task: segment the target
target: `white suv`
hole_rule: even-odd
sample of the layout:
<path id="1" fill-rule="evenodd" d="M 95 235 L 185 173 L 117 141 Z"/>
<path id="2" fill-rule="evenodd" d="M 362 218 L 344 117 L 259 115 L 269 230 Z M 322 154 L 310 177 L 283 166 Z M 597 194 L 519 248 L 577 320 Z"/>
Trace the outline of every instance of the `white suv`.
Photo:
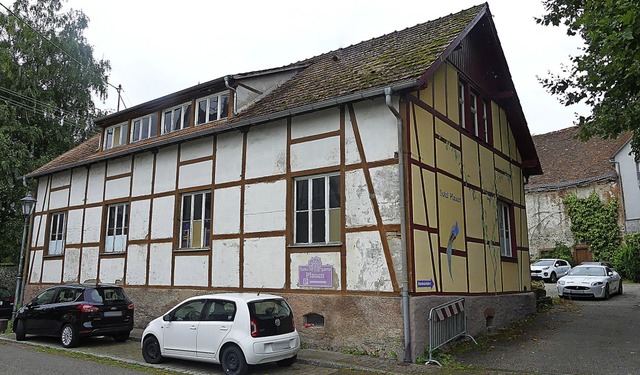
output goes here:
<path id="1" fill-rule="evenodd" d="M 547 280 L 554 283 L 561 277 L 567 274 L 571 269 L 571 265 L 566 261 L 562 259 L 540 259 L 530 265 L 531 279 L 542 279 Z"/>
<path id="2" fill-rule="evenodd" d="M 143 332 L 141 347 L 144 359 L 149 363 L 161 363 L 164 357 L 169 357 L 216 363 L 221 364 L 225 374 L 245 374 L 248 370 L 248 366 L 276 361 L 279 366 L 289 366 L 296 361 L 300 345 L 299 335 L 295 328 L 292 310 L 282 297 L 268 294 L 242 293 L 223 293 L 197 296 L 187 299 L 162 316 L 151 321 Z"/>

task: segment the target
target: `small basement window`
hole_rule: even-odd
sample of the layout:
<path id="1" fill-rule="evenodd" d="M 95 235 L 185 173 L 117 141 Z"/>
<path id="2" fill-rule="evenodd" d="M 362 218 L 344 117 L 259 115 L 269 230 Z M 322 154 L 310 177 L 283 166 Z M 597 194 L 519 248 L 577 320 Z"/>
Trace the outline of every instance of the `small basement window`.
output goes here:
<path id="1" fill-rule="evenodd" d="M 324 318 L 321 314 L 312 313 L 304 315 L 303 320 L 304 322 L 304 326 L 308 328 L 313 327 L 318 327 L 323 328 L 324 326 Z"/>

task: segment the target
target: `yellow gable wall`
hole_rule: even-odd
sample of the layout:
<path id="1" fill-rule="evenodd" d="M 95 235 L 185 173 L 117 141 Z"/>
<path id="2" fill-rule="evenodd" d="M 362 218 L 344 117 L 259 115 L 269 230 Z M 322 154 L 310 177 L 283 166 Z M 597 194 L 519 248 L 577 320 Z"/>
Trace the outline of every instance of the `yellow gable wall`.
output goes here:
<path id="1" fill-rule="evenodd" d="M 459 127 L 458 108 L 458 74 L 454 67 L 445 63 L 435 73 L 424 90 L 415 93 L 409 104 L 410 179 L 412 242 L 415 290 L 419 292 L 452 292 L 486 293 L 530 290 L 528 267 L 528 245 L 522 174 L 519 164 L 521 160 L 505 111 L 495 102 L 491 101 L 493 145 L 487 145 Z M 498 198 L 513 203 L 514 234 L 517 246 L 512 252 L 518 256 L 511 260 L 501 259 L 500 252 L 497 219 Z M 448 122 L 438 117 L 445 116 Z"/>

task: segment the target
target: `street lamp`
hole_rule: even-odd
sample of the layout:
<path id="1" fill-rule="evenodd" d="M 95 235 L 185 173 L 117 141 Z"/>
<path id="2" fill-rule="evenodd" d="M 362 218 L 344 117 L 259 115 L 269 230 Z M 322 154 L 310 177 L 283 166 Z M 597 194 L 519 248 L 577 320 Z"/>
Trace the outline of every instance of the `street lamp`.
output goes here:
<path id="1" fill-rule="evenodd" d="M 37 200 L 28 192 L 26 196 L 20 200 L 22 209 L 22 213 L 24 218 L 23 237 L 22 236 L 21 253 L 14 297 L 14 304 L 12 312 L 12 322 L 15 318 L 18 305 L 22 306 L 23 293 L 22 288 L 22 280 L 25 255 L 25 247 L 28 229 L 30 215 L 32 214 Z"/>

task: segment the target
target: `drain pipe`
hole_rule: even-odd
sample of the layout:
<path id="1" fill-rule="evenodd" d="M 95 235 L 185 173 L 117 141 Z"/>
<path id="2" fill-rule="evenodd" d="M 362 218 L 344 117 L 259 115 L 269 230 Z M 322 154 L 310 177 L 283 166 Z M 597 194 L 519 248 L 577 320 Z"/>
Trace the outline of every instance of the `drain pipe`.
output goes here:
<path id="1" fill-rule="evenodd" d="M 386 105 L 396 118 L 398 138 L 398 164 L 399 186 L 400 214 L 401 240 L 402 267 L 401 286 L 402 307 L 404 331 L 404 362 L 412 362 L 411 349 L 411 339 L 410 318 L 409 314 L 410 308 L 409 300 L 408 265 L 406 238 L 405 197 L 405 171 L 404 167 L 405 163 L 404 159 L 403 134 L 403 121 L 398 110 L 392 105 L 392 95 L 393 91 L 390 86 L 384 89 Z"/>
<path id="2" fill-rule="evenodd" d="M 230 90 L 234 92 L 232 110 L 232 112 L 234 116 L 237 115 L 236 109 L 237 97 L 237 90 L 230 85 L 229 82 L 229 77 L 228 75 L 224 77 L 225 86 Z"/>

